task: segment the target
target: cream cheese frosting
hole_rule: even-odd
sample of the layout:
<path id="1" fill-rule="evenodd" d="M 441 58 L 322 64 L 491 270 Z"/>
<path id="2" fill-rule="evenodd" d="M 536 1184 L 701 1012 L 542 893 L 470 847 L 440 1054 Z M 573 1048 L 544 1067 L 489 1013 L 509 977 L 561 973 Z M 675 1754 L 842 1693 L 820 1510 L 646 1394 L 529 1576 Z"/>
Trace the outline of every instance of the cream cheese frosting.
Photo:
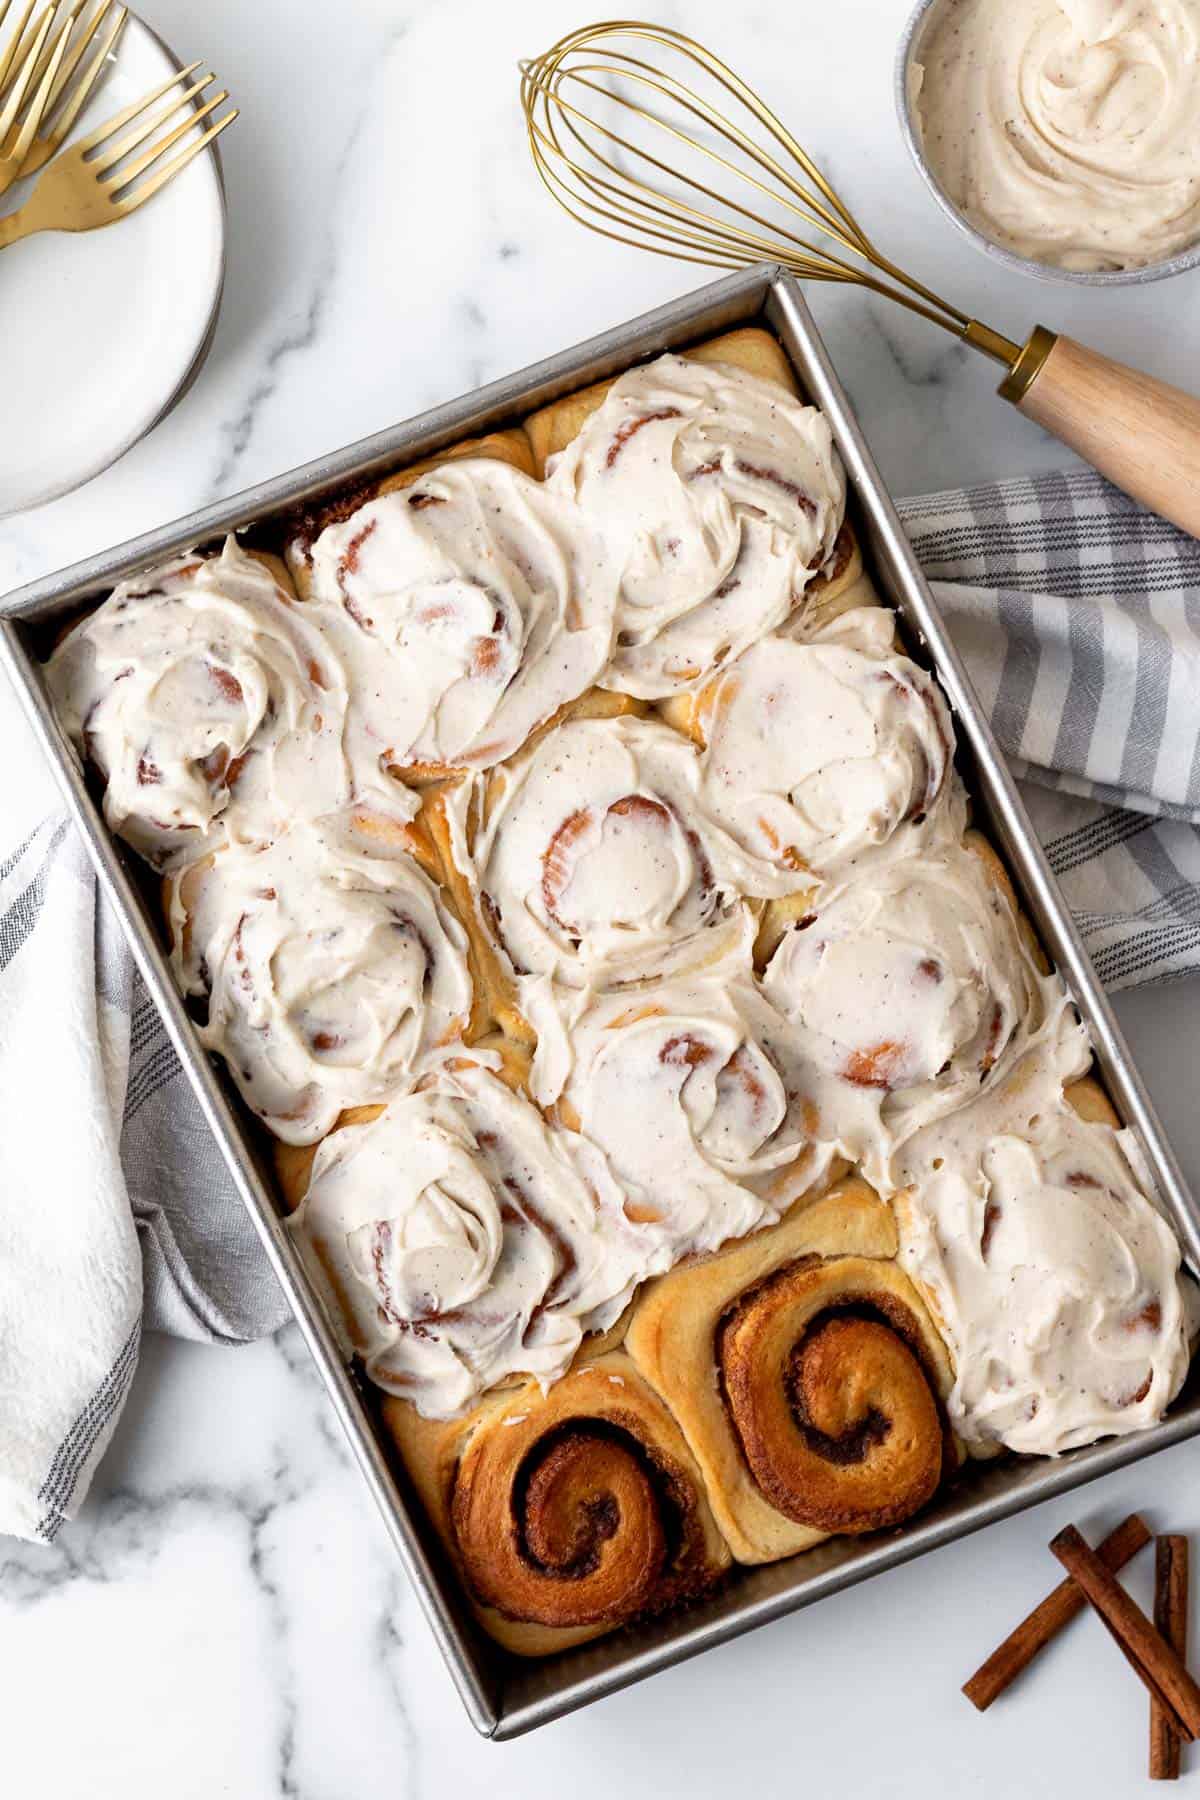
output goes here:
<path id="1" fill-rule="evenodd" d="M 1173 1233 L 1143 1192 L 1127 1155 L 1128 1139 L 1105 1125 L 1085 1122 L 1060 1103 L 1017 1134 L 1000 1130 L 976 1143 L 969 1160 L 947 1161 L 898 1201 L 902 1264 L 925 1293 L 953 1356 L 957 1376 L 948 1403 L 952 1425 L 975 1455 L 1003 1448 L 1049 1456 L 1108 1435 L 1121 1435 L 1154 1423 L 1179 1390 L 1189 1365 L 1188 1320 L 1180 1278 L 1180 1251 Z"/>
<path id="2" fill-rule="evenodd" d="M 391 763 L 399 767 L 487 767 L 516 751 L 535 728 L 596 681 L 608 661 L 614 626 L 615 591 L 602 547 L 582 517 L 549 488 L 499 460 L 461 459 L 424 474 L 411 487 L 387 493 L 322 531 L 312 548 L 312 600 L 322 625 L 343 650 L 355 699 Z"/>
<path id="3" fill-rule="evenodd" d="M 780 386 L 737 370 L 667 355 L 618 377 L 576 438 L 551 463 L 547 486 L 575 506 L 597 531 L 619 580 L 616 647 L 603 684 L 649 700 L 687 689 L 802 607 L 806 588 L 831 559 L 844 510 L 845 480 L 826 419 Z"/>
<path id="4" fill-rule="evenodd" d="M 159 868 L 206 854 L 219 841 L 264 843 L 297 814 L 315 816 L 355 799 L 375 804 L 397 818 L 410 817 L 416 808 L 410 796 L 381 772 L 377 754 L 355 729 L 344 665 L 312 614 L 288 595 L 267 565 L 242 551 L 231 536 L 218 556 L 184 556 L 121 585 L 61 643 L 47 669 L 48 682 L 63 728 L 105 776 L 104 811 L 109 825 Z"/>
<path id="5" fill-rule="evenodd" d="M 921 140 L 933 172 L 951 199 L 987 237 L 1023 256 L 1074 271 L 1134 268 L 1169 258 L 1200 238 L 1200 0 L 939 0 L 920 41 L 914 85 Z"/>
<path id="6" fill-rule="evenodd" d="M 342 1108 L 377 1102 L 416 1077 L 427 1059 L 460 1036 L 472 1003 L 462 926 L 448 913 L 437 889 L 400 842 L 391 847 L 364 840 L 348 819 L 328 818 L 314 825 L 298 824 L 265 849 L 232 845 L 185 872 L 173 885 L 172 912 L 175 970 L 184 993 L 207 997 L 208 1017 L 199 1034 L 203 1045 L 223 1056 L 244 1099 L 282 1141 L 311 1143 L 332 1127 Z"/>
<path id="7" fill-rule="evenodd" d="M 574 1024 L 569 1041 L 570 1065 L 558 1104 L 562 1116 L 604 1150 L 637 1218 L 654 1222 L 669 1232 L 678 1256 L 710 1251 L 769 1222 L 820 1175 L 832 1159 L 829 1148 L 813 1143 L 812 1115 L 792 1094 L 782 1073 L 785 1024 L 737 962 L 636 992 L 598 997 Z M 553 1071 L 546 1088 L 556 1087 L 562 1072 Z"/>
<path id="8" fill-rule="evenodd" d="M 1040 973 L 988 855 L 952 840 L 913 857 L 862 869 L 849 884 L 786 932 L 764 972 L 763 991 L 789 1022 L 793 1084 L 816 1110 L 819 1136 L 862 1165 L 869 1179 L 885 1194 L 896 1186 L 891 1161 L 898 1146 L 930 1122 L 967 1104 L 985 1085 L 1003 1078 L 1015 1060 L 1067 1003 L 1058 978 Z"/>
<path id="9" fill-rule="evenodd" d="M 889 654 L 893 620 L 881 609 L 852 614 L 818 642 L 799 642 L 775 636 L 762 638 L 723 672 L 704 695 L 700 716 L 707 744 L 702 758 L 704 803 L 751 854 L 788 873 L 793 887 L 814 876 L 826 879 L 871 848 L 890 843 L 897 853 L 909 852 L 931 824 L 948 786 L 954 735 L 945 701 L 931 677 L 902 655 Z M 870 648 L 866 650 L 847 640 L 851 631 Z"/>
<path id="10" fill-rule="evenodd" d="M 606 1328 L 620 1315 L 638 1281 L 666 1265 L 669 1248 L 660 1233 L 627 1217 L 623 1194 L 596 1148 L 572 1134 L 552 1130 L 534 1106 L 486 1069 L 460 1057 L 434 1071 L 418 1091 L 394 1100 L 374 1121 L 337 1130 L 318 1146 L 306 1195 L 289 1224 L 349 1341 L 379 1386 L 410 1399 L 424 1415 L 443 1419 L 461 1411 L 478 1393 L 517 1373 L 536 1376 L 545 1387 L 565 1372 L 585 1333 Z"/>
<path id="11" fill-rule="evenodd" d="M 571 720 L 540 740 L 530 755 L 459 788 L 447 803 L 454 821 L 454 852 L 518 979 L 549 977 L 564 987 L 602 989 L 714 960 L 744 935 L 740 894 L 755 889 L 751 860 L 702 806 L 700 759 L 694 744 L 657 719 L 614 717 Z"/>

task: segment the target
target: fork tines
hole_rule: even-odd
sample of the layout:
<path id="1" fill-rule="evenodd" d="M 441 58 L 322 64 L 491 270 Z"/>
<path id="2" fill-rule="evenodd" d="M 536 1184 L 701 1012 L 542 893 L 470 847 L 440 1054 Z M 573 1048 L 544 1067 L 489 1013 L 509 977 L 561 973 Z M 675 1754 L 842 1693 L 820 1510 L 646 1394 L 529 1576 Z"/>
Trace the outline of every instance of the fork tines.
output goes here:
<path id="1" fill-rule="evenodd" d="M 81 140 L 79 146 L 88 167 L 112 192 L 115 205 L 123 211 L 140 205 L 205 148 L 239 115 L 235 107 L 213 122 L 161 167 L 155 168 L 161 158 L 228 99 L 228 91 L 223 88 L 200 104 L 195 102 L 216 78 L 211 72 L 194 81 L 190 79 L 201 65 L 198 60 L 180 71 Z M 183 115 L 170 129 L 164 130 L 183 107 Z M 143 145 L 142 153 L 131 162 L 125 160 Z M 174 94 L 169 93 L 181 83 L 187 83 Z M 138 179 L 153 169 L 147 181 Z M 164 105 L 155 104 L 170 94 Z"/>
<path id="2" fill-rule="evenodd" d="M 50 0 L 34 21 L 35 0 L 25 0 L 5 49 L 0 50 L 0 149 L 11 181 L 31 174 L 43 167 L 61 146 L 100 79 L 127 18 L 126 7 L 115 0 L 101 0 L 93 7 L 90 0 Z M 17 1 L 0 0 L 0 32 Z"/>

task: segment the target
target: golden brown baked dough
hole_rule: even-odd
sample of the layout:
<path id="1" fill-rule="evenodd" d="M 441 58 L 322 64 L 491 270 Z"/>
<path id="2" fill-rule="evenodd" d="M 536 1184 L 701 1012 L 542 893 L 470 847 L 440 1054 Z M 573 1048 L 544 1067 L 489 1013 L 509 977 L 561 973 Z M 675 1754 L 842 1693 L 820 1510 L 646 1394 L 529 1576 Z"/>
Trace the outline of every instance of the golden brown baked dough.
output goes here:
<path id="1" fill-rule="evenodd" d="M 590 1351 L 544 1396 L 535 1382 L 493 1391 L 463 1418 L 445 1423 L 423 1420 L 409 1403 L 388 1397 L 383 1404 L 384 1419 L 418 1492 L 464 1578 L 482 1625 L 503 1646 L 519 1655 L 540 1656 L 602 1635 L 635 1618 L 666 1609 L 708 1591 L 729 1565 L 730 1555 L 714 1523 L 698 1472 L 672 1416 L 622 1351 Z"/>
<path id="2" fill-rule="evenodd" d="M 955 1460 L 940 1404 L 952 1381 L 948 1356 L 918 1293 L 893 1260 L 899 1243 L 889 1208 L 862 1179 L 850 1176 L 816 1199 L 798 1204 L 781 1223 L 710 1259 L 675 1269 L 647 1288 L 635 1308 L 625 1341 L 628 1354 L 672 1408 L 704 1477 L 713 1513 L 738 1562 L 770 1562 L 809 1547 L 832 1533 L 858 1533 L 899 1523 L 926 1504 Z"/>

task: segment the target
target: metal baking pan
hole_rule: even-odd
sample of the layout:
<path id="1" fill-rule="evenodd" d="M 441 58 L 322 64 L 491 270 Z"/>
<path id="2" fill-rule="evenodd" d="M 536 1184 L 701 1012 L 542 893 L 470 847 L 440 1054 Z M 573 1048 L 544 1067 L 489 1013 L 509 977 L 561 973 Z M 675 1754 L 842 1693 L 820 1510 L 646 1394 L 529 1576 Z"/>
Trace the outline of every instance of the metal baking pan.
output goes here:
<path id="1" fill-rule="evenodd" d="M 844 460 L 868 567 L 904 621 L 909 649 L 937 672 L 956 716 L 960 761 L 979 819 L 1005 854 L 1017 890 L 1089 1027 L 1101 1073 L 1120 1116 L 1135 1132 L 1193 1266 L 1200 1267 L 1200 1217 L 950 640 L 795 280 L 771 265 L 729 277 L 508 378 L 28 586 L 7 598 L 0 628 L 0 652 L 47 753 L 149 987 L 295 1315 L 371 1491 L 418 1594 L 472 1723 L 485 1735 L 507 1739 L 872 1575 L 1200 1432 L 1200 1382 L 1192 1378 L 1166 1420 L 1150 1430 L 1047 1461 L 1013 1459 L 969 1469 L 932 1508 L 902 1530 L 869 1538 L 833 1540 L 794 1559 L 733 1572 L 716 1594 L 700 1604 L 540 1662 L 507 1656 L 478 1630 L 455 1576 L 377 1427 L 371 1392 L 339 1355 L 334 1335 L 280 1222 L 263 1159 L 262 1140 L 222 1073 L 203 1054 L 169 972 L 144 870 L 106 830 L 97 801 L 48 705 L 39 664 L 58 625 L 119 581 L 168 556 L 277 515 L 309 497 L 518 419 L 568 391 L 613 374 L 648 356 L 757 320 L 779 337 L 809 397 L 825 411 Z"/>

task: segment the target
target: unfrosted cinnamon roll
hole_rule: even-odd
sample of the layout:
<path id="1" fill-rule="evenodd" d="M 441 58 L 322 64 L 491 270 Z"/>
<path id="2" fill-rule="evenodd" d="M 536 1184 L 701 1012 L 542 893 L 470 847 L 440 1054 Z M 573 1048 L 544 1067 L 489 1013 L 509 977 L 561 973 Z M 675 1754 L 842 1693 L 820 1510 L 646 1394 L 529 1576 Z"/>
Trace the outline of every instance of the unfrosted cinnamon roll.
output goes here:
<path id="1" fill-rule="evenodd" d="M 1004 1447 L 1027 1454 L 1053 1455 L 1105 1436 L 1126 1434 L 1156 1422 L 1181 1386 L 1188 1368 L 1190 1322 L 1177 1238 L 1149 1198 L 1134 1141 L 1093 1081 L 1081 1081 L 1062 1098 L 1025 1088 L 1024 1101 L 979 1129 L 931 1146 L 920 1179 L 896 1197 L 903 1264 L 923 1291 L 950 1347 L 957 1375 L 948 1402 L 953 1424 L 974 1454 L 987 1456 Z"/>
<path id="2" fill-rule="evenodd" d="M 560 1093 L 556 1108 L 563 1121 L 602 1147 L 628 1196 L 627 1210 L 666 1233 L 674 1244 L 672 1260 L 706 1251 L 771 1221 L 831 1165 L 832 1147 L 816 1141 L 815 1118 L 784 1080 L 781 1042 L 787 1027 L 737 962 L 633 992 L 598 996 L 573 1024 L 561 1069 L 540 1040 L 532 1084 L 546 1095 Z"/>
<path id="3" fill-rule="evenodd" d="M 894 1261 L 898 1241 L 890 1211 L 865 1183 L 853 1177 L 793 1209 L 782 1222 L 709 1260 L 682 1266 L 652 1285 L 638 1301 L 625 1336 L 630 1356 L 671 1408 L 702 1471 L 717 1523 L 739 1561 L 759 1564 L 805 1549 L 831 1533 L 854 1534 L 896 1525 L 925 1506 L 957 1459 L 941 1406 L 951 1382 L 949 1358 L 916 1290 Z"/>
<path id="4" fill-rule="evenodd" d="M 410 1400 L 424 1417 L 449 1418 L 471 1404 L 482 1391 L 521 1374 L 547 1386 L 563 1375 L 585 1335 L 606 1330 L 621 1315 L 639 1279 L 668 1265 L 666 1247 L 651 1227 L 632 1220 L 602 1154 L 577 1135 L 552 1128 L 526 1097 L 510 1088 L 489 1049 L 444 1060 L 407 1093 L 364 1122 L 347 1122 L 320 1142 L 306 1174 L 288 1184 L 299 1205 L 289 1222 L 346 1343 L 381 1388 Z"/>
<path id="5" fill-rule="evenodd" d="M 480 962 L 495 966 L 493 1008 L 509 1024 L 508 1009 L 518 1009 L 539 1033 L 554 1033 L 578 1008 L 583 990 L 602 991 L 711 963 L 753 938 L 754 922 L 739 895 L 754 883 L 739 845 L 702 805 L 699 756 L 691 742 L 657 720 L 622 716 L 574 720 L 543 736 L 530 753 L 440 796 L 447 827 L 448 861 L 464 883 L 464 913 L 480 944 Z"/>
<path id="6" fill-rule="evenodd" d="M 311 1142 L 329 1130 L 342 1108 L 381 1100 L 414 1076 L 428 1056 L 460 1036 L 469 1019 L 472 997 L 465 957 L 465 934 L 410 850 L 411 835 L 352 817 L 331 817 L 314 824 L 299 823 L 266 848 L 230 845 L 178 876 L 169 892 L 174 968 L 182 990 L 208 1002 L 200 1041 L 223 1057 L 246 1103 L 287 1143 Z"/>
<path id="7" fill-rule="evenodd" d="M 716 1528 L 697 1468 L 670 1413 L 624 1354 L 615 1350 L 577 1367 L 544 1395 L 533 1382 L 486 1397 L 464 1419 L 441 1425 L 422 1420 L 410 1405 L 386 1400 L 385 1418 L 418 1490 L 460 1568 L 485 1629 L 508 1649 L 522 1655 L 543 1655 L 602 1635 L 641 1616 L 666 1610 L 709 1591 L 729 1565 L 729 1553 Z"/>
<path id="8" fill-rule="evenodd" d="M 697 725 L 703 739 L 703 802 L 754 858 L 767 861 L 788 889 L 831 877 L 871 850 L 886 845 L 894 855 L 916 848 L 946 792 L 951 772 L 953 733 L 946 702 L 930 676 L 892 649 L 893 620 L 883 609 L 865 609 L 851 615 L 816 642 L 764 637 L 706 686 L 697 703 Z"/>
<path id="9" fill-rule="evenodd" d="M 920 854 L 862 869 L 832 897 L 787 929 L 764 971 L 763 986 L 768 998 L 789 1021 L 791 1059 L 787 1065 L 797 1087 L 816 1111 L 819 1135 L 832 1141 L 886 1193 L 895 1185 L 890 1166 L 896 1147 L 927 1124 L 958 1109 L 1005 1074 L 1047 1021 L 1061 1014 L 1068 1002 L 1058 978 L 1042 972 L 1022 928 L 1007 875 L 986 842 L 972 833 L 965 842 L 931 843 Z"/>
<path id="10" fill-rule="evenodd" d="M 482 459 L 449 461 L 402 488 L 383 493 L 322 531 L 311 548 L 310 605 L 344 655 L 357 703 L 392 767 L 410 780 L 426 779 L 460 767 L 486 768 L 512 754 L 533 731 L 594 682 L 607 662 L 612 640 L 615 595 L 602 548 L 584 519 L 541 484 L 501 461 Z"/>
<path id="11" fill-rule="evenodd" d="M 815 576 L 832 565 L 844 507 L 844 477 L 826 420 L 783 388 L 739 368 L 668 355 L 618 378 L 566 448 L 550 462 L 546 485 L 592 524 L 618 577 L 616 646 L 603 684 L 648 700 L 695 685 L 799 609 Z"/>
<path id="12" fill-rule="evenodd" d="M 157 868 L 206 855 L 220 841 L 263 844 L 296 815 L 313 817 L 356 799 L 384 807 L 395 817 L 412 816 L 412 798 L 382 774 L 377 756 L 355 727 L 344 664 L 314 618 L 285 588 L 281 571 L 270 560 L 243 552 L 231 536 L 220 554 L 184 556 L 121 585 L 63 641 L 48 664 L 47 679 L 60 719 L 71 738 L 105 778 L 104 809 L 107 822 Z"/>

